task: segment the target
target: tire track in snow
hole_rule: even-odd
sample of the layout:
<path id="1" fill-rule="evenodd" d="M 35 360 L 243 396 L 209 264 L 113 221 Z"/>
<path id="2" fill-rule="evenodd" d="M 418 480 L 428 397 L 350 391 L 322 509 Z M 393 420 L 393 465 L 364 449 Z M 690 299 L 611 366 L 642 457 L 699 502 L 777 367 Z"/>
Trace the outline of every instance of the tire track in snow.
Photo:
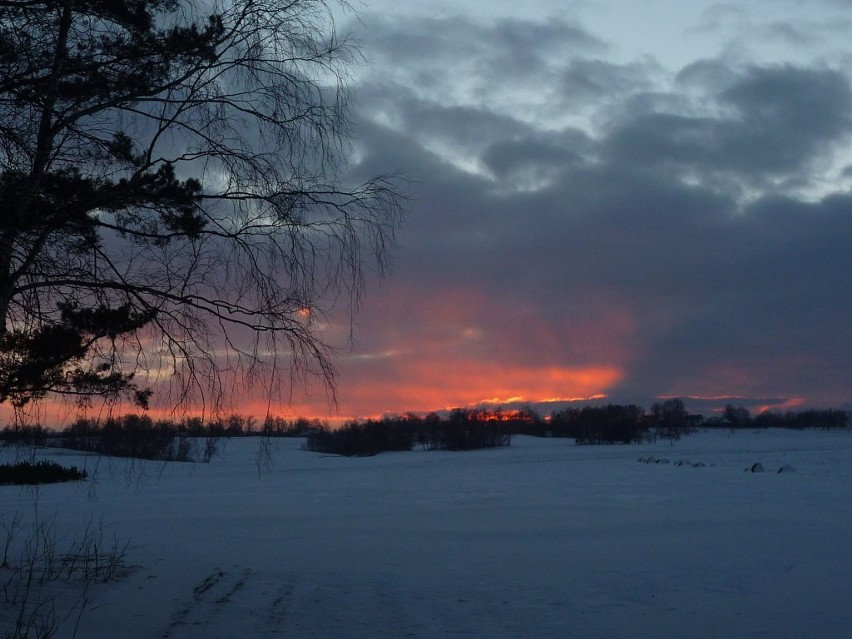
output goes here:
<path id="1" fill-rule="evenodd" d="M 192 597 L 173 613 L 171 621 L 162 634 L 160 639 L 172 639 L 198 637 L 209 637 L 212 631 L 209 626 L 215 628 L 220 625 L 218 619 L 226 610 L 239 593 L 244 589 L 252 574 L 251 570 L 245 569 L 233 575 L 217 568 L 199 582 L 192 592 Z"/>

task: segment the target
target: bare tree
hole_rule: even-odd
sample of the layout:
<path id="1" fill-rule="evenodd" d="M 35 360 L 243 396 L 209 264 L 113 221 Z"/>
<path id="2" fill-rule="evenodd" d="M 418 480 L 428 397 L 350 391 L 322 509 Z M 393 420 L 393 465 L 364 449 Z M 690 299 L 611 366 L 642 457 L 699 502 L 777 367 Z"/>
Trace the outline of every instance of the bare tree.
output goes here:
<path id="1" fill-rule="evenodd" d="M 332 305 L 344 299 L 350 313 L 357 307 L 365 262 L 374 258 L 381 271 L 402 210 L 394 176 L 379 176 L 357 186 L 344 180 L 349 124 L 347 80 L 359 52 L 335 32 L 331 5 L 319 0 L 0 0 L 0 399 L 21 406 L 52 393 L 75 397 L 131 397 L 145 407 L 153 385 L 170 380 L 172 403 L 192 399 L 214 404 L 226 397 L 230 381 L 272 383 L 316 374 L 334 391 L 334 366 L 320 324 Z"/>
<path id="2" fill-rule="evenodd" d="M 652 405 L 651 412 L 651 417 L 655 425 L 655 436 L 669 437 L 672 440 L 679 439 L 680 436 L 688 433 L 688 415 L 683 400 L 679 398 L 670 398 L 661 403 L 658 402 Z"/>

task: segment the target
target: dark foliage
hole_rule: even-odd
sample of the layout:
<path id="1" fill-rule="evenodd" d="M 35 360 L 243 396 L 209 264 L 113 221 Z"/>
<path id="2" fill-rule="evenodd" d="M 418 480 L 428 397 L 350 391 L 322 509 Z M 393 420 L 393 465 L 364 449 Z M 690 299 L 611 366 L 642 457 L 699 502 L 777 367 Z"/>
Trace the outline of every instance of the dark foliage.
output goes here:
<path id="1" fill-rule="evenodd" d="M 653 404 L 649 418 L 654 440 L 660 437 L 675 440 L 688 433 L 694 424 L 686 410 L 683 400 L 679 398 L 673 398 L 660 403 Z"/>
<path id="2" fill-rule="evenodd" d="M 261 435 L 268 437 L 306 437 L 315 432 L 321 430 L 329 428 L 327 424 L 318 419 L 309 419 L 301 417 L 291 421 L 282 418 L 269 416 L 266 419 L 261 429 Z"/>
<path id="3" fill-rule="evenodd" d="M 12 464 L 0 464 L 0 485 L 31 485 L 83 480 L 87 478 L 86 470 L 79 470 L 76 466 L 66 467 L 51 461 L 44 461 L 34 462 L 22 461 Z"/>
<path id="4" fill-rule="evenodd" d="M 805 429 L 840 429 L 848 427 L 850 422 L 848 412 L 843 410 L 829 409 L 809 409 L 798 412 L 788 411 L 784 412 L 770 411 L 763 411 L 751 418 L 749 411 L 741 407 L 736 408 L 727 407 L 725 411 L 725 426 L 731 428 L 782 428 Z"/>
<path id="5" fill-rule="evenodd" d="M 745 427 L 751 424 L 751 414 L 749 410 L 742 406 L 734 406 L 731 404 L 727 404 L 724 409 L 723 414 L 723 419 L 727 421 L 732 427 Z"/>
<path id="6" fill-rule="evenodd" d="M 55 445 L 60 447 L 97 453 L 112 456 L 168 461 L 193 461 L 193 440 L 184 433 L 180 432 L 169 422 L 155 422 L 146 416 L 136 415 L 126 415 L 121 417 L 108 419 L 103 422 L 83 419 L 78 420 L 64 430 L 55 440 Z"/>
<path id="7" fill-rule="evenodd" d="M 549 435 L 575 438 L 576 444 L 609 444 L 622 443 L 626 444 L 641 441 L 649 429 L 649 424 L 643 409 L 634 405 L 623 406 L 610 404 L 602 407 L 571 408 L 553 413 L 549 426 Z"/>
<path id="8" fill-rule="evenodd" d="M 507 446 L 511 444 L 511 429 L 504 423 L 494 418 L 488 419 L 485 412 L 456 409 L 445 419 L 431 413 L 423 418 L 411 414 L 401 417 L 387 417 L 380 420 L 352 421 L 345 424 L 339 429 L 321 428 L 309 432 L 304 447 L 309 451 L 350 456 L 367 456 L 389 451 L 411 451 L 417 443 L 428 450 L 469 450 Z"/>
<path id="9" fill-rule="evenodd" d="M 419 439 L 428 450 L 469 450 L 507 446 L 511 444 L 511 424 L 497 417 L 489 418 L 491 414 L 460 409 L 454 409 L 446 420 L 438 420 L 428 424 L 424 422 L 418 433 Z"/>
<path id="10" fill-rule="evenodd" d="M 255 418 L 235 414 L 208 421 L 195 417 L 180 421 L 162 420 L 155 421 L 146 415 L 131 414 L 104 420 L 79 419 L 61 430 L 50 430 L 38 425 L 23 425 L 9 426 L 0 431 L 0 441 L 7 445 L 38 447 L 51 446 L 115 456 L 171 461 L 194 461 L 209 462 L 219 449 L 219 441 L 224 438 L 259 436 L 268 437 L 304 437 L 313 432 L 329 427 L 318 419 L 299 418 L 293 421 L 272 417 L 266 419 L 262 428 L 257 430 Z"/>
<path id="11" fill-rule="evenodd" d="M 415 433 L 406 423 L 390 419 L 379 420 L 355 421 L 346 423 L 339 429 L 322 428 L 309 433 L 304 448 L 309 451 L 348 456 L 369 456 L 384 452 L 413 450 L 415 440 Z"/>
<path id="12" fill-rule="evenodd" d="M 54 433 L 38 425 L 28 425 L 26 426 L 19 425 L 15 426 L 6 426 L 0 433 L 0 440 L 9 445 L 39 447 L 48 445 L 51 437 Z"/>

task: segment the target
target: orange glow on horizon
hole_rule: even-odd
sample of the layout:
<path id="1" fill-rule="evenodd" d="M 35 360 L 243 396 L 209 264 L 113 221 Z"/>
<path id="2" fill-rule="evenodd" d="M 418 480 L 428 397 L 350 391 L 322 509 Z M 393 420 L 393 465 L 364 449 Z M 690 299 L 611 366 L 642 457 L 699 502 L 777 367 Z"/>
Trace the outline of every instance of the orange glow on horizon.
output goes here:
<path id="1" fill-rule="evenodd" d="M 360 311 L 357 343 L 348 342 L 351 325 L 334 320 L 309 307 L 292 309 L 297 320 L 320 329 L 324 341 L 338 348 L 336 397 L 321 384 L 322 375 L 310 370 L 299 376 L 289 376 L 287 353 L 280 353 L 277 361 L 267 352 L 257 353 L 266 368 L 254 378 L 242 378 L 224 346 L 214 357 L 224 365 L 217 389 L 228 396 L 218 412 L 200 404 L 175 405 L 182 396 L 179 391 L 169 392 L 173 367 L 158 367 L 158 346 L 152 342 L 149 355 L 153 370 L 147 381 L 156 389 L 148 415 L 153 419 L 179 420 L 190 417 L 215 418 L 234 414 L 255 419 L 258 428 L 267 415 L 292 420 L 302 417 L 337 424 L 351 419 L 427 413 L 462 408 L 490 410 L 502 406 L 509 410 L 523 404 L 540 405 L 613 399 L 619 403 L 618 390 L 630 376 L 632 365 L 648 357 L 636 318 L 618 300 L 601 297 L 577 310 L 560 307 L 556 310 L 533 298 L 510 301 L 496 293 L 460 285 L 433 289 L 391 284 L 375 295 L 369 295 Z M 727 403 L 747 405 L 751 410 L 794 409 L 806 403 L 802 398 L 768 394 L 765 381 L 751 370 L 726 363 L 684 370 L 673 385 L 665 385 L 662 390 L 690 389 L 692 394 L 656 396 L 660 400 L 676 398 L 709 404 L 709 408 Z M 128 404 L 110 406 L 97 401 L 85 412 L 71 402 L 48 399 L 32 412 L 31 422 L 62 426 L 82 415 L 96 418 L 142 410 Z M 0 418 L 11 424 L 11 410 L 0 405 Z M 732 390 L 740 394 L 728 395 L 719 392 Z M 656 399 L 649 393 L 648 405 Z"/>
<path id="2" fill-rule="evenodd" d="M 624 373 L 621 369 L 610 366 L 559 367 L 500 366 L 481 362 L 461 361 L 441 366 L 423 362 L 407 366 L 400 362 L 390 376 L 393 382 L 379 383 L 349 383 L 342 386 L 339 395 L 341 413 L 359 416 L 378 412 L 383 414 L 411 412 L 418 413 L 462 407 L 556 401 L 569 401 L 579 398 L 600 397 L 623 379 Z"/>
<path id="3" fill-rule="evenodd" d="M 688 394 L 684 395 L 658 395 L 657 398 L 665 400 L 674 399 L 680 399 L 700 401 L 743 401 L 753 399 L 739 395 L 728 395 L 724 394 L 714 395 L 699 395 Z"/>
<path id="4" fill-rule="evenodd" d="M 805 400 L 802 398 L 791 398 L 779 403 L 769 403 L 758 406 L 754 410 L 755 413 L 761 413 L 771 411 L 790 411 L 801 407 L 805 404 Z"/>

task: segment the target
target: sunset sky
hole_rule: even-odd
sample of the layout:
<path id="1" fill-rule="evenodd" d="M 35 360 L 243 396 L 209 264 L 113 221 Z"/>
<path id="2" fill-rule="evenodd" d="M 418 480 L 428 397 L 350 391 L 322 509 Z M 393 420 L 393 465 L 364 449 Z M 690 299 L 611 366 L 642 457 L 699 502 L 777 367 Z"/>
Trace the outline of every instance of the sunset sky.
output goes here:
<path id="1" fill-rule="evenodd" d="M 709 414 L 730 402 L 755 410 L 818 407 L 852 408 L 852 0 L 757 0 L 747 3 L 717 3 L 693 0 L 565 1 L 454 0 L 421 2 L 370 0 L 358 12 L 339 15 L 338 30 L 356 37 L 367 63 L 353 69 L 352 181 L 397 170 L 406 176 L 409 205 L 388 277 L 368 273 L 365 297 L 351 327 L 342 300 L 321 333 L 337 351 L 338 386 L 336 406 L 322 387 L 296 388 L 289 401 L 270 404 L 259 394 L 241 396 L 235 411 L 262 417 L 265 411 L 336 419 L 492 405 L 532 404 L 545 414 L 570 402 L 636 403 L 647 408 L 661 398 L 684 397 L 689 410 Z"/>
<path id="2" fill-rule="evenodd" d="M 328 332 L 339 348 L 338 414 L 346 416 L 439 409 L 488 402 L 540 402 L 595 397 L 600 401 L 651 403 L 662 397 L 686 396 L 688 408 L 707 411 L 730 402 L 751 407 L 846 406 L 852 396 L 852 18 L 852 2 L 837 0 L 761 0 L 737 4 L 677 0 L 489 2 L 473 1 L 399 3 L 373 0 L 344 28 L 354 29 L 368 62 L 354 80 L 356 175 L 399 170 L 409 178 L 410 206 L 390 278 L 371 281 L 355 323 L 355 345 L 348 347 L 342 330 Z M 295 398 L 295 413 L 329 413 L 324 393 Z"/>

